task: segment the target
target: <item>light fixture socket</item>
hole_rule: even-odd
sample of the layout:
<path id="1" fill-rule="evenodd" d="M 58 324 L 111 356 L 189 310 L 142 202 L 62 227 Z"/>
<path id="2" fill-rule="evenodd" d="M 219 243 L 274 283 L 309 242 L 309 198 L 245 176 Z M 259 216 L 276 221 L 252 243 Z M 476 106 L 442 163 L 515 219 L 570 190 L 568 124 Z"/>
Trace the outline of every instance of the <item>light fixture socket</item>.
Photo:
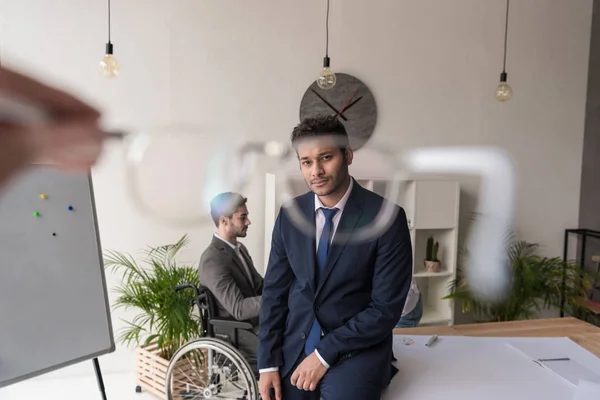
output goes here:
<path id="1" fill-rule="evenodd" d="M 323 63 L 323 67 L 325 68 L 329 68 L 330 66 L 330 59 L 327 55 L 326 57 L 324 57 Z"/>
<path id="2" fill-rule="evenodd" d="M 111 42 L 107 42 L 109 43 L 106 43 L 106 53 L 107 55 L 110 54 L 112 55 L 113 53 L 113 44 Z"/>
<path id="3" fill-rule="evenodd" d="M 504 71 L 501 73 L 500 82 L 506 82 L 507 80 L 507 73 Z"/>

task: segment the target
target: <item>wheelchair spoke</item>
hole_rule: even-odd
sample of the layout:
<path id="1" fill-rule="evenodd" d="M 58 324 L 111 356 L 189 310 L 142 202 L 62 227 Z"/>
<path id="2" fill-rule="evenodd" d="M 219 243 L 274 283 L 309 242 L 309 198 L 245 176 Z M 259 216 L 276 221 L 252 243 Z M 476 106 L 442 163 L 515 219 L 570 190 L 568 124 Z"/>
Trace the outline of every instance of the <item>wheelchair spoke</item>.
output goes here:
<path id="1" fill-rule="evenodd" d="M 200 386 L 192 383 L 193 381 L 193 379 L 184 371 L 181 368 L 177 371 L 182 375 L 184 375 L 187 380 L 185 381 L 181 380 L 177 380 L 178 382 L 183 383 L 187 386 L 192 386 L 196 389 L 199 390 L 203 388 L 203 386 Z"/>
<path id="2" fill-rule="evenodd" d="M 229 399 L 252 400 L 256 398 L 256 382 L 247 364 L 234 348 L 213 339 L 208 339 L 189 344 L 189 349 L 184 347 L 173 356 L 168 371 L 168 379 L 169 399 L 178 400 L 207 399 Z"/>

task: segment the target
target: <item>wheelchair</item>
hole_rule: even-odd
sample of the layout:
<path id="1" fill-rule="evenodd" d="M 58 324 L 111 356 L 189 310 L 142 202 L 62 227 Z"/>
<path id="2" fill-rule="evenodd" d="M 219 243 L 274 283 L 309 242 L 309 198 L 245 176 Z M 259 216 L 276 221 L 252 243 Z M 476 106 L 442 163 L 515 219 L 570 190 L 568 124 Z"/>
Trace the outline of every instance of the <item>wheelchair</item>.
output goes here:
<path id="1" fill-rule="evenodd" d="M 198 307 L 201 321 L 201 337 L 190 341 L 177 350 L 169 362 L 166 375 L 166 391 L 168 400 L 221 399 L 256 400 L 260 398 L 258 388 L 257 380 L 250 365 L 237 348 L 238 336 L 240 330 L 252 331 L 252 325 L 248 323 L 224 318 L 215 318 L 216 312 L 216 301 L 211 292 L 204 286 L 197 287 L 192 284 L 182 284 L 175 287 L 176 292 L 187 289 L 193 289 L 196 293 L 196 299 L 191 302 Z M 215 334 L 214 327 L 218 329 L 219 335 Z"/>

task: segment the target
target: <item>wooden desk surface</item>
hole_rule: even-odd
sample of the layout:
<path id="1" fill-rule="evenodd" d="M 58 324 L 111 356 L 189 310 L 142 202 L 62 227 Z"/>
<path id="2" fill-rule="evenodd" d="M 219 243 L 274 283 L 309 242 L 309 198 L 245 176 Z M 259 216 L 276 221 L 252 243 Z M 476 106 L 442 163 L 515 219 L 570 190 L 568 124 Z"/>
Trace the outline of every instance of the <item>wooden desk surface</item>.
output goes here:
<path id="1" fill-rule="evenodd" d="M 523 337 L 568 337 L 598 357 L 600 357 L 600 328 L 576 318 L 553 318 L 547 319 L 469 324 L 465 325 L 424 327 L 395 329 L 393 334 L 404 335 L 431 335 L 436 334 L 443 336 Z"/>

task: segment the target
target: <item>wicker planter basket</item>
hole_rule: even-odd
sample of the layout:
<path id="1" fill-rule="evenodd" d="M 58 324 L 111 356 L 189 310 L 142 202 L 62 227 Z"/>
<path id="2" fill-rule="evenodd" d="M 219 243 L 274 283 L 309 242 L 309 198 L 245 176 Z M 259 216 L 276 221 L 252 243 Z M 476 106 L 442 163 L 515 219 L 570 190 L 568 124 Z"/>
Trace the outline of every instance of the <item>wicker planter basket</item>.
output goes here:
<path id="1" fill-rule="evenodd" d="M 167 399 L 166 386 L 166 377 L 169 361 L 160 356 L 156 342 L 151 342 L 148 346 L 136 348 L 137 362 L 137 380 L 138 390 L 144 390 L 155 395 L 159 398 L 165 400 Z M 190 364 L 183 359 L 178 362 L 182 363 L 181 367 L 175 369 L 173 378 L 175 382 L 172 386 L 175 400 L 184 400 L 177 393 L 186 389 L 184 382 L 189 381 L 189 376 L 193 376 L 196 372 Z M 206 369 L 201 372 L 204 376 L 202 381 L 207 382 Z"/>

